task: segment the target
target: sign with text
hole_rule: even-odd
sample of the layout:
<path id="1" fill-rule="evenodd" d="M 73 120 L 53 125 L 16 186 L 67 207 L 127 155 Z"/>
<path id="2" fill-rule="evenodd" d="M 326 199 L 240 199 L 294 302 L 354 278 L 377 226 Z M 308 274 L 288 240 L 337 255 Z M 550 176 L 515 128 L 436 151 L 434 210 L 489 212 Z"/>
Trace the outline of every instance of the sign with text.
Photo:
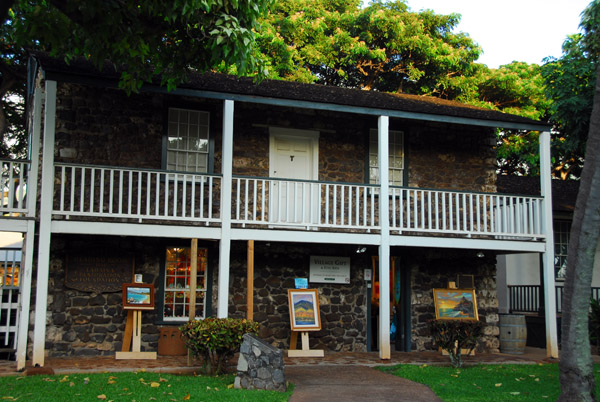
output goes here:
<path id="1" fill-rule="evenodd" d="M 350 257 L 319 256 L 310 256 L 310 273 L 309 282 L 348 284 L 350 283 Z"/>
<path id="2" fill-rule="evenodd" d="M 122 284 L 131 282 L 133 277 L 134 261 L 132 255 L 121 255 L 111 254 L 110 251 L 102 253 L 96 252 L 81 254 L 68 254 L 67 259 L 65 278 L 65 286 L 76 290 L 101 293 L 122 291 Z"/>

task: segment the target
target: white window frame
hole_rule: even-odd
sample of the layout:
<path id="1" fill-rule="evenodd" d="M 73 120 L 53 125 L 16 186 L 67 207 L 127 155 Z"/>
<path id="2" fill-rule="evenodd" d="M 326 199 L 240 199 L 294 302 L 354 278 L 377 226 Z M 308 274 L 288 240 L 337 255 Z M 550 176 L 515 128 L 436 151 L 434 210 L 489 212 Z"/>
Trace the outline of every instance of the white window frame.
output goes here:
<path id="1" fill-rule="evenodd" d="M 394 130 L 389 130 L 389 186 L 404 186 L 406 163 L 405 140 L 405 135 L 404 131 Z M 379 168 L 378 161 L 378 133 L 377 129 L 371 129 L 369 139 L 369 182 L 372 184 L 379 184 L 379 176 L 378 172 Z"/>
<path id="2" fill-rule="evenodd" d="M 189 304 L 189 296 L 190 292 L 189 283 L 189 272 L 191 256 L 191 247 L 167 247 L 165 251 L 165 268 L 163 286 L 163 296 L 162 319 L 166 322 L 173 322 L 188 321 L 189 317 L 186 312 L 186 308 Z M 196 319 L 204 319 L 206 312 L 207 294 L 206 290 L 207 274 L 207 264 L 208 250 L 205 248 L 198 248 L 196 303 Z M 177 251 L 182 251 L 188 255 L 182 256 L 181 254 L 174 256 Z M 178 310 L 177 307 L 181 307 L 183 314 L 177 315 Z M 167 308 L 171 305 L 171 313 L 167 316 Z M 168 253 L 170 248 L 175 253 Z"/>
<path id="3" fill-rule="evenodd" d="M 209 173 L 210 143 L 210 112 L 171 107 L 168 111 L 166 149 L 165 162 L 166 170 L 174 171 L 200 173 Z M 180 141 L 174 141 L 177 137 Z M 203 146 L 199 145 L 203 140 Z M 199 162 L 204 159 L 204 163 Z M 195 162 L 190 163 L 193 159 Z"/>

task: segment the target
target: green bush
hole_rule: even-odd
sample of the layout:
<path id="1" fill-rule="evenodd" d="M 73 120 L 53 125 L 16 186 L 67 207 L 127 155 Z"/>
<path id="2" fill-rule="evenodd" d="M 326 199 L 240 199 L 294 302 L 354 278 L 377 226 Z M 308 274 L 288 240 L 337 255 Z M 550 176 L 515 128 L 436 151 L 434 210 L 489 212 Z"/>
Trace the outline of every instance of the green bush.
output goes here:
<path id="1" fill-rule="evenodd" d="M 448 352 L 452 366 L 455 367 L 462 367 L 462 360 L 461 355 L 462 349 L 466 349 L 469 355 L 477 345 L 477 339 L 482 335 L 484 325 L 481 321 L 461 320 L 430 320 L 429 323 L 430 330 L 435 344 Z"/>
<path id="2" fill-rule="evenodd" d="M 180 327 L 181 334 L 186 346 L 191 353 L 202 360 L 203 366 L 206 373 L 210 375 L 215 375 L 224 372 L 226 362 L 239 350 L 245 333 L 250 333 L 257 334 L 259 324 L 245 319 L 223 318 L 205 318 L 207 319 L 191 321 Z"/>

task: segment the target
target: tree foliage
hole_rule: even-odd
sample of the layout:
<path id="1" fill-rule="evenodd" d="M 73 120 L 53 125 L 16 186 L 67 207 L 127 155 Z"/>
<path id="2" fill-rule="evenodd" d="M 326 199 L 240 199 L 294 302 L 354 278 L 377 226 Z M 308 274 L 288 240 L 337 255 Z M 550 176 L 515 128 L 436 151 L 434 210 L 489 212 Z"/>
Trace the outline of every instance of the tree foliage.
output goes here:
<path id="1" fill-rule="evenodd" d="M 122 71 L 120 86 L 128 91 L 137 91 L 143 83 L 160 79 L 160 83 L 172 89 L 183 80 L 189 71 L 203 71 L 235 65 L 237 73 L 266 75 L 255 47 L 255 33 L 260 18 L 273 0 L 176 0 L 168 2 L 157 0 L 138 2 L 130 0 L 88 0 L 84 2 L 60 0 L 14 0 L 4 3 L 0 10 L 3 24 L 1 33 L 0 91 L 5 117 L 10 118 L 11 106 L 6 99 L 11 93 L 23 91 L 17 88 L 25 81 L 24 66 L 25 48 L 36 48 L 64 58 L 67 62 L 76 57 L 84 57 L 101 68 L 108 59 Z M 0 120 L 3 135 L 10 134 L 11 126 L 6 120 Z"/>
<path id="2" fill-rule="evenodd" d="M 261 49 L 271 63 L 273 77 L 329 85 L 394 92 L 402 92 L 418 94 L 433 94 L 443 97 L 450 97 L 455 80 L 464 75 L 471 75 L 477 67 L 473 62 L 482 51 L 467 34 L 452 32 L 460 20 L 458 15 L 437 15 L 429 10 L 417 13 L 411 12 L 404 1 L 373 1 L 363 9 L 359 0 L 346 1 L 332 0 L 291 0 L 275 4 L 264 24 L 258 40 Z"/>

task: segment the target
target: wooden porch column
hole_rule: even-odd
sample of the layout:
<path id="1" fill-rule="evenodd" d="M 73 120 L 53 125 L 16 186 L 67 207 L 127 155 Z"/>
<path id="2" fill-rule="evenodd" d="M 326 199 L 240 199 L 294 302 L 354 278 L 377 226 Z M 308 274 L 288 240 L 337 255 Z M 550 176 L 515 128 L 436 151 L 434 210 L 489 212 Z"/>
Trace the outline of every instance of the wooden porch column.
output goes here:
<path id="1" fill-rule="evenodd" d="M 221 198 L 221 219 L 222 223 L 219 256 L 218 299 L 218 307 L 217 316 L 225 319 L 228 315 L 228 297 L 230 258 L 231 234 L 231 217 L 232 175 L 233 153 L 233 132 L 234 100 L 225 100 L 223 106 L 222 173 Z"/>
<path id="2" fill-rule="evenodd" d="M 546 339 L 547 357 L 558 358 L 558 341 L 557 336 L 555 283 L 554 260 L 554 245 L 552 207 L 551 168 L 550 137 L 550 132 L 543 132 L 540 136 L 540 168 L 541 194 L 544 198 L 543 205 L 543 225 L 545 236 L 545 251 L 542 255 L 543 267 L 543 283 L 545 306 L 545 321 Z"/>
<path id="3" fill-rule="evenodd" d="M 190 276 L 190 284 L 189 307 L 189 311 L 188 313 L 189 321 L 194 321 L 196 316 L 196 301 L 197 279 L 197 273 L 198 239 L 194 238 L 191 241 Z"/>
<path id="4" fill-rule="evenodd" d="M 35 222 L 33 219 L 28 221 L 23 252 L 23 264 L 20 278 L 21 286 L 21 298 L 20 313 L 18 327 L 16 352 L 17 370 L 23 370 L 25 367 L 29 324 L 32 277 L 32 268 L 34 247 L 35 229 Z M 33 114 L 31 124 L 29 128 L 29 136 L 31 143 L 31 154 L 28 156 L 31 161 L 28 176 L 27 184 L 28 188 L 27 203 L 28 217 L 34 217 L 35 213 L 37 198 L 37 191 L 39 172 L 39 157 L 40 145 L 42 102 L 43 92 L 41 88 L 36 88 L 33 97 Z"/>
<path id="5" fill-rule="evenodd" d="M 379 263 L 380 297 L 379 344 L 379 355 L 381 359 L 391 359 L 390 334 L 390 263 L 389 202 L 389 120 L 389 116 L 380 116 L 378 119 L 378 159 L 380 188 L 379 199 L 379 214 L 381 230 L 381 240 L 379 248 Z"/>
<path id="6" fill-rule="evenodd" d="M 253 284 L 254 274 L 254 240 L 248 240 L 247 259 L 247 296 L 247 320 L 253 320 L 253 296 L 254 288 Z"/>
<path id="7" fill-rule="evenodd" d="M 45 105 L 41 188 L 41 201 L 39 221 L 39 243 L 38 248 L 36 302 L 34 326 L 33 351 L 33 365 L 44 366 L 44 359 L 46 324 L 49 272 L 51 229 L 51 217 L 54 189 L 54 155 L 55 133 L 56 93 L 57 86 L 56 81 L 45 81 Z"/>

